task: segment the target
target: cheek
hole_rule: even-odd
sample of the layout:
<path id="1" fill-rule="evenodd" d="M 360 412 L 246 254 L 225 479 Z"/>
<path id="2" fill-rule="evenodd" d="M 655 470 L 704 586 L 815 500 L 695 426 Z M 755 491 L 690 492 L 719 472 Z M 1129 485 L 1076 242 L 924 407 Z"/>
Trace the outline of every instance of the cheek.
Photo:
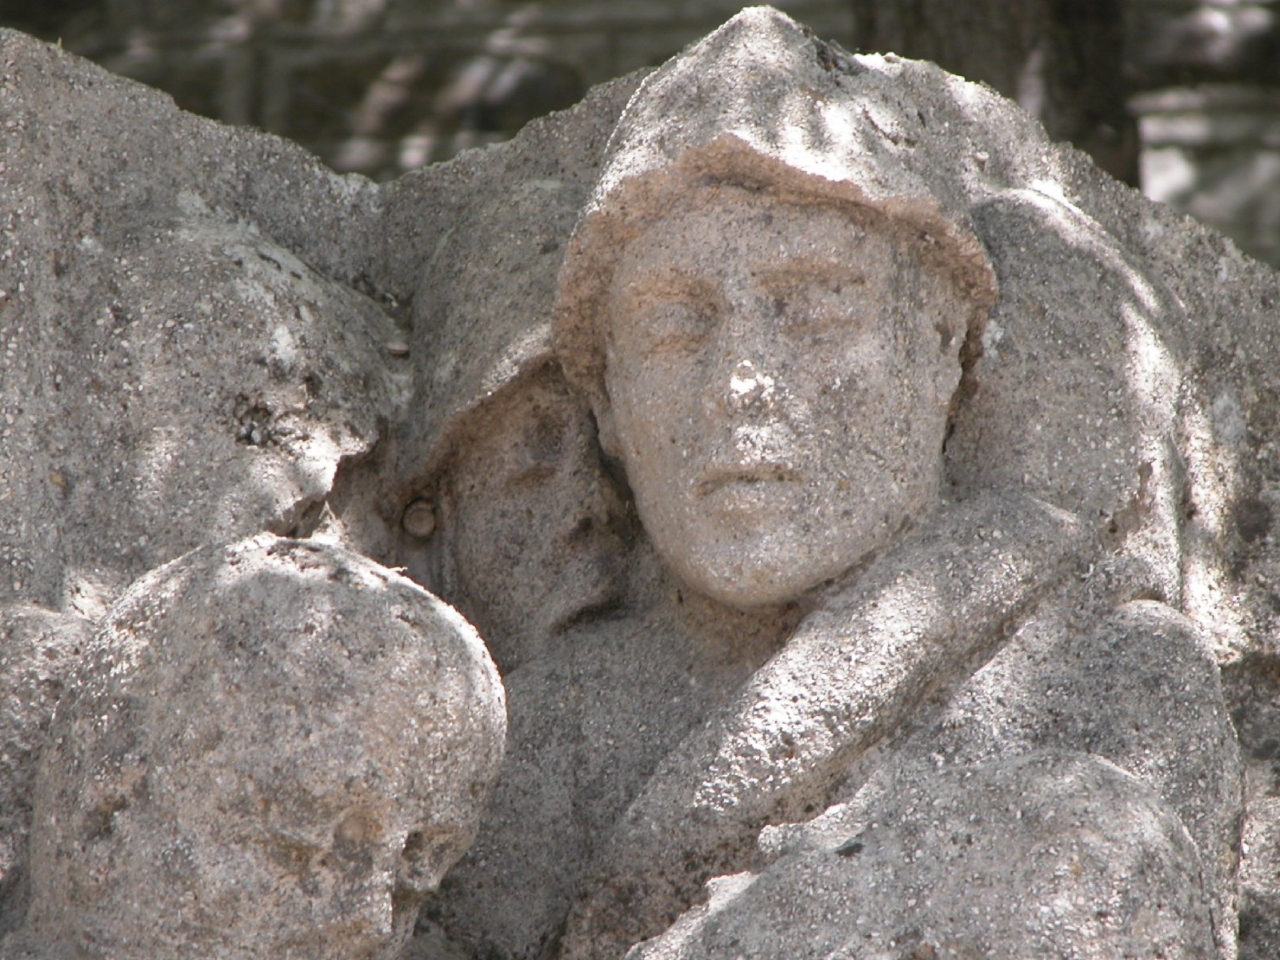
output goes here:
<path id="1" fill-rule="evenodd" d="M 655 390 L 652 381 L 629 378 L 610 383 L 610 394 L 616 432 L 629 478 L 634 489 L 638 475 L 651 475 L 655 464 L 671 462 L 680 445 L 679 430 L 691 414 L 680 402 L 681 394 L 674 390 Z"/>
<path id="2" fill-rule="evenodd" d="M 488 576 L 500 576 L 519 563 L 528 551 L 531 531 L 537 523 L 537 514 L 521 497 L 512 495 L 511 490 L 488 490 L 483 508 L 461 514 L 458 519 L 457 553 L 460 561 L 468 567 L 485 570 Z"/>
<path id="3" fill-rule="evenodd" d="M 522 586 L 527 565 L 538 563 L 542 556 L 530 549 L 529 536 L 530 525 L 523 517 L 523 512 L 510 502 L 493 498 L 485 509 L 459 513 L 455 518 L 453 544 L 457 594 L 446 599 L 460 606 L 471 617 L 483 617 L 486 612 L 509 603 L 513 592 Z"/>
<path id="4" fill-rule="evenodd" d="M 807 401 L 810 414 L 816 421 L 824 421 L 827 428 L 838 422 L 843 430 L 884 419 L 886 402 L 892 403 L 893 385 L 896 379 L 894 358 L 868 344 L 858 344 L 842 350 L 836 349 L 818 355 L 802 373 L 792 381 L 800 396 Z M 824 427 L 815 423 L 814 427 L 820 436 Z"/>

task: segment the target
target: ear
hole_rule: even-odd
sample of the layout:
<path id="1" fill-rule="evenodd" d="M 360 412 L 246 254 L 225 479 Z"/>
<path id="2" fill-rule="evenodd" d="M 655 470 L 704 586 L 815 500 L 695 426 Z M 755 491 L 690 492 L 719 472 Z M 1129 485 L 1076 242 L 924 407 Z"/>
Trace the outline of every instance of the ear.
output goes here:
<path id="1" fill-rule="evenodd" d="M 949 409 L 961 381 L 963 372 L 961 355 L 968 330 L 966 322 L 967 315 L 955 301 L 954 296 L 938 296 L 932 300 L 933 332 L 938 351 L 934 368 L 933 385 L 935 401 L 941 409 Z"/>
<path id="2" fill-rule="evenodd" d="M 619 458 L 621 454 L 621 447 L 617 431 L 616 423 L 609 400 L 603 396 L 596 397 L 592 405 L 597 427 L 599 444 L 603 452 L 611 458 Z"/>
<path id="3" fill-rule="evenodd" d="M 962 367 L 958 356 L 954 352 L 949 352 L 940 359 L 934 381 L 936 401 L 939 407 L 943 409 L 949 408 L 959 386 L 962 374 Z"/>

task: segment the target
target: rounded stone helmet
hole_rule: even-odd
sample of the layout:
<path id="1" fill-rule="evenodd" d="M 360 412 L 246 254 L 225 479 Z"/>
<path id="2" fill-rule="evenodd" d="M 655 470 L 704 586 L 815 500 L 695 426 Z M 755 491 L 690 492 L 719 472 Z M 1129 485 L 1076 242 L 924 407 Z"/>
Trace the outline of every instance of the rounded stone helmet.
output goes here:
<path id="1" fill-rule="evenodd" d="M 426 359 L 418 369 L 415 390 L 414 415 L 407 432 L 407 448 L 399 455 L 398 484 L 410 494 L 432 494 L 445 468 L 488 409 L 505 392 L 553 364 L 549 297 L 541 307 L 536 296 L 519 303 L 513 291 L 494 290 L 494 271 L 449 248 L 448 237 L 434 261 L 438 265 L 443 257 L 456 258 L 440 271 L 448 274 L 447 280 L 434 282 L 424 295 L 415 329 L 415 354 Z"/>
<path id="2" fill-rule="evenodd" d="M 600 142 L 607 133 L 610 106 L 593 102 L 540 124 L 509 143 L 458 158 L 442 169 L 435 202 L 449 205 L 436 222 L 448 225 L 437 240 L 414 298 L 413 351 L 416 367 L 412 413 L 397 467 L 398 486 L 409 494 L 431 491 L 455 454 L 498 398 L 555 363 L 551 333 L 552 305 L 565 242 L 591 189 Z"/>
<path id="3" fill-rule="evenodd" d="M 914 235 L 920 255 L 936 257 L 972 308 L 956 323 L 974 342 L 997 295 L 996 278 L 983 245 L 968 218 L 963 177 L 973 174 L 973 158 L 963 165 L 928 150 L 927 119 L 917 105 L 917 72 L 937 68 L 891 56 L 855 56 L 815 38 L 812 33 L 771 7 L 748 8 L 648 76 L 627 105 L 607 146 L 594 193 L 582 212 L 565 254 L 555 305 L 555 343 L 565 374 L 597 403 L 603 400 L 604 347 L 599 325 L 619 253 L 652 222 L 679 207 L 683 195 L 712 186 L 733 185 L 802 204 L 837 204 L 878 212 L 891 225 Z"/>

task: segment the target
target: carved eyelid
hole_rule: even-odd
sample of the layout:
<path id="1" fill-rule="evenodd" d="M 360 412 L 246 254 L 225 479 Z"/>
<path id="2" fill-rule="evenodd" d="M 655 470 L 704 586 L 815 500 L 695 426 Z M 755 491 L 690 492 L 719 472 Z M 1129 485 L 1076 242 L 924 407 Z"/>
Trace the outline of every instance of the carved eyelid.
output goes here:
<path id="1" fill-rule="evenodd" d="M 327 855 L 332 845 L 327 839 L 299 833 L 295 831 L 275 828 L 268 828 L 259 841 L 271 857 L 276 860 L 285 860 L 300 866 L 308 866 Z"/>
<path id="2" fill-rule="evenodd" d="M 534 485 L 554 477 L 568 457 L 572 456 L 573 448 L 567 437 L 568 425 L 557 425 L 558 429 L 548 431 L 546 435 L 532 439 L 528 438 L 512 446 L 508 452 L 508 457 L 497 478 L 502 488 L 512 490 Z"/>
<path id="3" fill-rule="evenodd" d="M 864 326 L 865 317 L 859 307 L 856 292 L 865 287 L 868 278 L 859 271 L 848 269 L 847 265 L 833 264 L 833 269 L 821 271 L 815 276 L 814 271 L 778 271 L 761 281 L 766 296 L 772 299 L 777 323 L 781 330 L 807 336 L 818 330 L 847 329 L 852 331 Z"/>
<path id="4" fill-rule="evenodd" d="M 642 340 L 655 347 L 673 344 L 687 344 L 697 341 L 713 330 L 715 319 L 723 309 L 722 297 L 712 281 L 679 270 L 665 270 L 648 275 L 633 287 L 631 306 L 634 315 L 647 318 L 656 326 L 645 331 Z"/>
<path id="5" fill-rule="evenodd" d="M 712 281 L 680 269 L 666 269 L 647 274 L 631 285 L 633 304 L 640 309 L 649 309 L 665 303 L 679 302 L 711 306 L 717 298 L 716 284 Z"/>

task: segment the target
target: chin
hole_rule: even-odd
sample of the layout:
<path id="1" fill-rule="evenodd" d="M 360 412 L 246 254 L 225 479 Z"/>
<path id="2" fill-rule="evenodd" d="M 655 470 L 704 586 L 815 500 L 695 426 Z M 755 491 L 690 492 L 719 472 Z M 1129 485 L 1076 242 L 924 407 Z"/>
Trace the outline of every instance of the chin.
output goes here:
<path id="1" fill-rule="evenodd" d="M 771 556 L 769 564 L 746 568 L 735 562 L 730 568 L 708 567 L 676 569 L 680 579 L 703 595 L 719 603 L 745 611 L 777 607 L 793 601 L 843 571 L 844 567 L 833 568 L 828 566 L 811 569 L 798 568 L 793 565 L 780 564 Z"/>
<path id="2" fill-rule="evenodd" d="M 623 592 L 618 565 L 609 558 L 585 559 L 570 570 L 562 571 L 556 582 L 563 584 L 577 584 L 575 589 L 564 591 L 549 604 L 550 615 L 546 621 L 549 632 L 558 632 L 607 612 L 616 606 L 622 598 Z"/>
<path id="3" fill-rule="evenodd" d="M 752 537 L 730 536 L 721 539 L 722 549 L 689 554 L 682 550 L 667 555 L 667 560 L 679 579 L 711 600 L 744 611 L 778 607 L 796 600 L 853 569 L 882 546 L 888 537 L 852 537 L 829 545 L 816 540 L 811 532 L 783 532 L 758 530 Z M 691 532 L 688 541 L 696 536 Z"/>

